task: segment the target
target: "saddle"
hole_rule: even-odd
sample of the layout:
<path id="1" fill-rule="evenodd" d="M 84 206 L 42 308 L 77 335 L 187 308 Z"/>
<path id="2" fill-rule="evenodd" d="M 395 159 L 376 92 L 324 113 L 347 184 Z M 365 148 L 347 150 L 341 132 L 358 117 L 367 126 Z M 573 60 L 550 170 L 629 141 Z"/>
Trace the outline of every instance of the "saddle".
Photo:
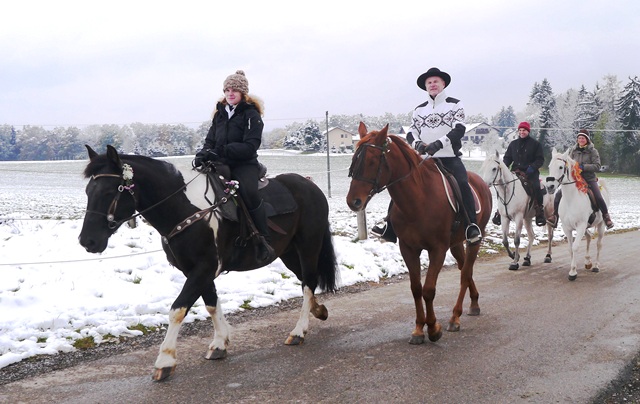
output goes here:
<path id="1" fill-rule="evenodd" d="M 208 185 L 212 188 L 215 201 L 206 200 L 212 205 L 217 205 L 215 212 L 225 219 L 236 222 L 246 222 L 249 215 L 237 191 L 240 184 L 236 181 L 230 179 L 230 169 L 228 165 L 216 162 L 211 165 L 207 174 Z M 297 204 L 288 188 L 275 178 L 267 178 L 267 167 L 260 163 L 260 173 L 258 183 L 258 193 L 265 206 L 267 218 L 297 211 Z M 267 221 L 270 228 L 279 233 L 284 234 L 287 233 L 269 219 Z"/>
<path id="2" fill-rule="evenodd" d="M 451 207 L 457 214 L 457 220 L 455 220 L 452 226 L 452 231 L 455 231 L 460 224 L 460 219 L 464 219 L 469 223 L 467 211 L 465 210 L 460 188 L 458 182 L 450 171 L 446 169 L 442 163 L 438 158 L 432 158 L 437 168 L 441 175 L 448 200 Z M 469 184 L 472 192 L 476 214 L 480 212 L 480 200 L 476 191 L 472 184 Z"/>

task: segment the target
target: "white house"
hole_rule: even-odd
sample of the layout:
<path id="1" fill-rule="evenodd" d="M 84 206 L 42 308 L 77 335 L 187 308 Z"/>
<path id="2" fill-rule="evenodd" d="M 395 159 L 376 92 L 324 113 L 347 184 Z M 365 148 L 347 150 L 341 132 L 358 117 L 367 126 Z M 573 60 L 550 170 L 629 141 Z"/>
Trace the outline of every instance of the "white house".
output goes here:
<path id="1" fill-rule="evenodd" d="M 488 135 L 493 134 L 497 137 L 501 136 L 499 130 L 490 125 L 486 123 L 482 122 L 483 123 L 474 123 L 466 125 L 466 130 L 465 134 L 462 139 L 463 144 L 471 143 L 475 145 L 481 144 Z"/>
<path id="2" fill-rule="evenodd" d="M 354 140 L 354 135 L 357 140 L 357 136 L 350 132 L 338 127 L 333 127 L 328 129 L 328 142 L 329 150 L 336 152 L 345 151 L 349 150 L 353 152 Z M 327 136 L 327 130 L 322 135 L 325 139 Z"/>

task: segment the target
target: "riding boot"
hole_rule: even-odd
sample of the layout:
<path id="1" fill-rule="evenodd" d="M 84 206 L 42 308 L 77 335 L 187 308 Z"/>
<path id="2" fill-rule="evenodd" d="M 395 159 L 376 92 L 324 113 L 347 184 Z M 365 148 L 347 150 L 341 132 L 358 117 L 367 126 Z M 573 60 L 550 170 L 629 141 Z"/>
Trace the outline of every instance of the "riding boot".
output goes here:
<path id="1" fill-rule="evenodd" d="M 501 225 L 501 218 L 499 210 L 496 210 L 496 211 L 492 219 L 493 224 L 494 224 L 497 226 Z"/>
<path id="2" fill-rule="evenodd" d="M 395 243 L 397 242 L 397 236 L 390 221 L 388 219 L 384 226 L 374 226 L 371 231 L 374 235 L 385 241 Z"/>
<path id="3" fill-rule="evenodd" d="M 607 228 L 608 229 L 612 229 L 614 226 L 614 224 L 611 219 L 609 213 L 604 213 L 603 215 L 603 219 Z"/>
<path id="4" fill-rule="evenodd" d="M 270 244 L 271 239 L 269 233 L 265 208 L 263 203 L 261 200 L 259 207 L 249 212 L 256 228 L 259 234 L 258 237 L 256 260 L 259 265 L 264 266 L 276 259 L 275 251 Z"/>
<path id="5" fill-rule="evenodd" d="M 536 202 L 535 204 L 534 202 L 535 212 L 535 221 L 537 226 L 542 226 L 546 225 L 547 221 L 544 215 L 543 209 L 542 205 Z"/>

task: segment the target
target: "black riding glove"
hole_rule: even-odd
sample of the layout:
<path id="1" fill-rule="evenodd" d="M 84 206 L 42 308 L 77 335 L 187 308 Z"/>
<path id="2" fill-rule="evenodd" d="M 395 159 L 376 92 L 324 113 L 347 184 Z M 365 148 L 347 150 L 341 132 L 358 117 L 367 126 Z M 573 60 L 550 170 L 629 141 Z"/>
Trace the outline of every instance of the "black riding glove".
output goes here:
<path id="1" fill-rule="evenodd" d="M 414 147 L 417 152 L 421 155 L 425 154 L 425 151 L 427 147 L 426 143 L 425 143 L 421 141 L 417 141 Z"/>
<path id="2" fill-rule="evenodd" d="M 439 140 L 437 140 L 433 142 L 426 146 L 425 151 L 425 152 L 431 156 L 432 156 L 441 149 L 443 148 L 443 143 Z"/>
<path id="3" fill-rule="evenodd" d="M 199 167 L 208 162 L 211 162 L 219 160 L 219 156 L 216 153 L 209 149 L 203 149 L 196 153 L 196 155 L 193 162 L 194 167 Z"/>

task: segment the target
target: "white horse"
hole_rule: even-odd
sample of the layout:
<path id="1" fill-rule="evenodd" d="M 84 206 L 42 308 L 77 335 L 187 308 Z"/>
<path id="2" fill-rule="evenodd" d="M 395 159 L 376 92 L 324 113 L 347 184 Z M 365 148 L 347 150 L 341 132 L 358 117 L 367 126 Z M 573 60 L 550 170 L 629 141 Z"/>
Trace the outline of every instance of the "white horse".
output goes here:
<path id="1" fill-rule="evenodd" d="M 532 226 L 532 220 L 535 215 L 535 209 L 533 203 L 516 174 L 512 173 L 500 158 L 499 154 L 496 150 L 495 157 L 488 154 L 481 168 L 481 175 L 483 179 L 489 186 L 494 188 L 498 202 L 498 210 L 501 216 L 502 242 L 509 256 L 513 260 L 508 270 L 518 270 L 520 256 L 519 249 L 521 232 L 524 224 L 528 237 L 527 250 L 522 265 L 531 266 L 531 249 L 535 235 Z M 547 224 L 548 249 L 544 262 L 549 264 L 552 260 L 551 253 L 553 234 L 553 228 Z M 543 195 L 543 201 L 545 216 L 549 216 L 553 211 L 553 195 Z M 511 251 L 508 239 L 511 220 L 515 223 L 514 244 L 514 252 Z"/>
<path id="2" fill-rule="evenodd" d="M 549 165 L 549 176 L 546 180 L 547 190 L 554 191 L 562 185 L 562 197 L 559 205 L 558 212 L 563 231 L 568 241 L 571 259 L 571 267 L 568 278 L 572 281 L 577 278 L 576 257 L 583 234 L 586 240 L 585 268 L 595 272 L 599 272 L 599 262 L 603 239 L 606 227 L 601 212 L 597 211 L 593 222 L 589 225 L 589 218 L 594 213 L 590 199 L 587 193 L 588 185 L 576 171 L 577 163 L 569 156 L 570 150 L 560 154 L 553 148 L 551 161 Z M 592 236 L 588 229 L 593 226 L 597 232 L 597 252 L 594 266 L 590 257 L 590 244 Z M 602 195 L 607 205 L 609 205 L 609 194 L 606 182 L 602 179 L 598 179 Z"/>

